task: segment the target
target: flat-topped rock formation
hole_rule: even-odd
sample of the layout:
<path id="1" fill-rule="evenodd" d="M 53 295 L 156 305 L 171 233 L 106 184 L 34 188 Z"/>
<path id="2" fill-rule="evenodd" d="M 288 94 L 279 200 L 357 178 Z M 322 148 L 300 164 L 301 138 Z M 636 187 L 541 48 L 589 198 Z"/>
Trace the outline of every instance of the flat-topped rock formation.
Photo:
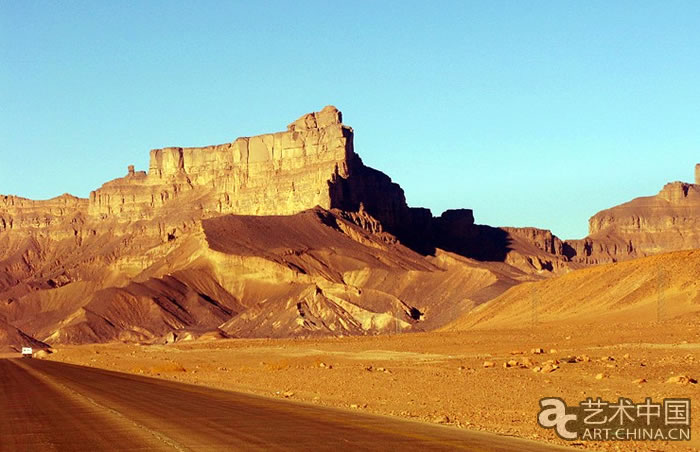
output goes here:
<path id="1" fill-rule="evenodd" d="M 151 151 L 148 172 L 137 171 L 130 164 L 126 176 L 108 182 L 90 194 L 89 199 L 80 199 L 67 195 L 47 201 L 33 201 L 15 197 L 4 197 L 4 202 L 0 202 L 0 230 L 26 227 L 56 225 L 66 215 L 77 216 L 96 230 L 110 225 L 113 234 L 127 233 L 122 224 L 148 220 L 158 220 L 142 226 L 140 233 L 160 237 L 163 241 L 180 234 L 191 225 L 192 221 L 229 213 L 245 215 L 289 215 L 319 206 L 323 208 L 366 213 L 379 220 L 383 228 L 410 231 L 411 211 L 407 206 L 403 190 L 382 172 L 366 167 L 354 150 L 352 129 L 342 123 L 342 113 L 332 106 L 328 106 L 320 111 L 304 115 L 287 126 L 287 131 L 250 137 L 243 137 L 222 145 L 192 148 L 170 147 Z M 66 234 L 74 231 L 68 226 Z"/>
<path id="2" fill-rule="evenodd" d="M 149 171 L 139 171 L 130 164 L 125 176 L 105 183 L 84 200 L 67 194 L 41 202 L 14 196 L 0 196 L 0 338 L 8 345 L 24 340 L 51 344 L 120 341 L 155 342 L 210 333 L 217 337 L 273 337 L 362 334 L 436 329 L 521 282 L 543 279 L 589 264 L 698 245 L 698 184 L 671 183 L 656 197 L 642 198 L 603 212 L 591 219 L 591 235 L 582 241 L 562 242 L 549 231 L 535 228 L 503 228 L 476 224 L 471 209 L 452 209 L 435 218 L 429 209 L 408 207 L 403 190 L 382 172 L 365 166 L 353 147 L 353 129 L 343 123 L 340 111 L 331 106 L 302 116 L 281 132 L 240 138 L 225 144 L 195 148 L 169 147 L 150 151 Z"/>
<path id="3" fill-rule="evenodd" d="M 163 230 L 176 231 L 189 221 L 229 213 L 245 215 L 289 215 L 319 206 L 325 208 L 357 212 L 361 210 L 378 219 L 385 228 L 396 230 L 401 228 L 410 229 L 411 215 L 402 189 L 383 173 L 365 166 L 353 148 L 353 129 L 342 123 L 342 113 L 329 105 L 319 112 L 307 114 L 290 124 L 284 132 L 239 138 L 230 143 L 213 146 L 191 148 L 171 147 L 151 151 L 148 172 L 137 171 L 130 165 L 126 176 L 110 181 L 91 193 L 87 200 L 66 195 L 47 201 L 33 201 L 15 197 L 5 197 L 0 202 L 0 230 L 55 225 L 66 215 L 79 215 L 89 222 L 127 223 L 142 220 L 160 219 L 158 230 L 147 229 L 141 232 L 162 235 Z M 114 233 L 124 232 L 123 228 L 114 226 Z"/>
<path id="4" fill-rule="evenodd" d="M 88 200 L 76 197 L 69 194 L 65 194 L 48 200 L 37 201 L 15 196 L 0 196 L 0 232 L 12 230 L 16 232 L 23 231 L 35 231 L 50 228 L 58 230 L 65 221 L 74 219 L 77 214 L 87 210 Z"/>
<path id="5" fill-rule="evenodd" d="M 637 198 L 629 202 L 599 212 L 589 220 L 589 236 L 581 240 L 566 241 L 567 253 L 572 260 L 588 263 L 612 262 L 637 257 L 647 256 L 664 252 L 700 248 L 700 179 L 700 165 L 696 165 L 695 170 L 696 184 L 681 182 L 672 182 L 665 185 L 657 195 Z"/>
<path id="6" fill-rule="evenodd" d="M 353 130 L 341 123 L 341 113 L 334 107 L 329 106 L 319 112 L 306 115 L 288 126 L 288 131 L 251 137 L 244 137 L 222 145 L 192 148 L 170 147 L 151 151 L 148 172 L 131 173 L 125 177 L 108 183 L 90 195 L 89 215 L 106 217 L 115 215 L 124 220 L 147 218 L 158 215 L 159 208 L 193 190 L 199 192 L 194 206 L 206 216 L 225 213 L 261 215 L 292 214 L 318 205 L 328 209 L 334 206 L 329 185 L 338 178 L 348 178 L 356 155 L 353 150 Z"/>

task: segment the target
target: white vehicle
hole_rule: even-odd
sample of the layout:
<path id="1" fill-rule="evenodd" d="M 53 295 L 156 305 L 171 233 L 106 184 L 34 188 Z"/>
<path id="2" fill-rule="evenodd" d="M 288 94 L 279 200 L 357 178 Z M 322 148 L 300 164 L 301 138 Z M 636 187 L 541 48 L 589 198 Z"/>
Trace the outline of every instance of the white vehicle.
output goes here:
<path id="1" fill-rule="evenodd" d="M 24 359 L 25 358 L 32 358 L 33 356 L 33 351 L 31 347 L 22 347 L 21 353 Z"/>

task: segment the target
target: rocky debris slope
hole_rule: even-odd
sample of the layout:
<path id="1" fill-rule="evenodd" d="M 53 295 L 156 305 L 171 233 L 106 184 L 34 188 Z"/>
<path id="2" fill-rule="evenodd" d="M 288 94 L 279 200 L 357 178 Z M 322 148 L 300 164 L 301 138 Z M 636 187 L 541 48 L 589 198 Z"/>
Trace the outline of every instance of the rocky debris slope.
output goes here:
<path id="1" fill-rule="evenodd" d="M 345 212 L 326 210 L 319 207 L 295 215 L 277 216 L 224 215 L 200 221 L 199 227 L 176 239 L 151 247 L 141 256 L 142 244 L 136 241 L 126 244 L 106 256 L 94 251 L 101 249 L 88 243 L 79 267 L 92 260 L 103 272 L 93 271 L 91 279 L 74 281 L 57 287 L 38 288 L 37 282 L 24 294 L 3 302 L 0 308 L 9 322 L 32 336 L 52 344 L 104 342 L 108 341 L 163 342 L 173 333 L 196 335 L 217 331 L 223 337 L 274 337 L 367 334 L 433 329 L 531 276 L 504 263 L 483 263 L 440 251 L 434 256 L 424 256 L 402 245 L 390 235 L 374 233 L 349 220 Z"/>
<path id="2" fill-rule="evenodd" d="M 0 316 L 0 352 L 19 352 L 22 347 L 30 347 L 34 349 L 46 349 L 50 346 L 35 339 L 7 322 Z"/>

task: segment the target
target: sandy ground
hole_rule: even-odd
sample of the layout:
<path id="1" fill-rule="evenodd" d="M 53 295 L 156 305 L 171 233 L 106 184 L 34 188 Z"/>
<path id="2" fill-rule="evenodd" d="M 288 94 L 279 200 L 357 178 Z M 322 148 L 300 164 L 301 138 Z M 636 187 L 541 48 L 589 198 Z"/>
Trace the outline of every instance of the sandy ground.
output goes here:
<path id="1" fill-rule="evenodd" d="M 697 321 L 621 325 L 538 326 L 517 330 L 494 330 L 317 339 L 303 339 L 194 341 L 168 345 L 137 345 L 115 344 L 59 347 L 48 359 L 269 396 L 446 424 L 459 428 L 493 432 L 582 448 L 604 450 L 696 450 L 700 445 L 698 384 L 667 383 L 670 377 L 682 375 L 700 379 L 700 326 Z M 557 438 L 553 431 L 543 429 L 536 424 L 539 398 L 557 396 L 574 405 L 589 397 L 615 401 L 621 396 L 642 402 L 647 396 L 659 401 L 665 397 L 691 397 L 695 408 L 692 423 L 693 442 L 676 443 L 644 442 L 566 442 Z M 558 369 L 548 373 L 534 372 L 531 367 L 541 366 L 549 360 L 559 360 Z M 529 368 L 504 368 L 502 364 L 513 359 L 523 362 L 527 357 L 532 363 Z M 568 364 L 563 358 L 587 355 L 591 360 Z M 485 369 L 484 361 L 492 361 L 496 366 Z M 534 348 L 544 348 L 544 354 L 531 353 Z"/>

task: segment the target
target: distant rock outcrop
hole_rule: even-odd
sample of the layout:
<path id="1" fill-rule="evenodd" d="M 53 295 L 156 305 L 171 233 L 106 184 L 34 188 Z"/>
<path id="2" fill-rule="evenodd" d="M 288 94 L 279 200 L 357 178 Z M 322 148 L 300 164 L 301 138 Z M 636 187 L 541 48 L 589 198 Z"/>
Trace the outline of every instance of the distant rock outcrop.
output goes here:
<path id="1" fill-rule="evenodd" d="M 567 241 L 565 253 L 574 261 L 590 264 L 612 262 L 670 251 L 700 248 L 700 185 L 681 182 L 673 182 L 665 185 L 657 195 L 637 198 L 629 202 L 599 212 L 589 220 L 589 236 L 583 239 Z M 695 169 L 697 180 L 700 164 Z"/>

